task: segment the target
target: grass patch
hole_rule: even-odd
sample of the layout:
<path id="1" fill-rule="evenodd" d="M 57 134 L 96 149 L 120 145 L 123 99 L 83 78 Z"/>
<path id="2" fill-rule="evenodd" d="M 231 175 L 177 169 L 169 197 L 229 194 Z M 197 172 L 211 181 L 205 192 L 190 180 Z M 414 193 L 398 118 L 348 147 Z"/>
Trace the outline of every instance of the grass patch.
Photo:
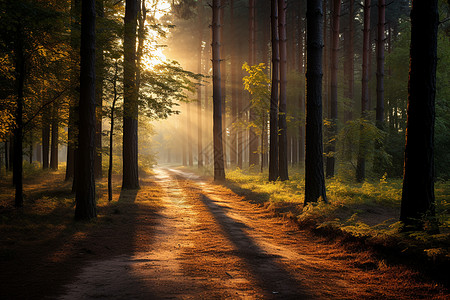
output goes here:
<path id="1" fill-rule="evenodd" d="M 433 260 L 450 260 L 450 205 L 448 201 L 450 194 L 450 181 L 436 182 L 436 207 L 437 215 L 440 225 L 440 234 L 431 235 L 424 232 L 399 233 L 400 224 L 399 219 L 402 184 L 402 179 L 388 179 L 384 177 L 379 180 L 367 181 L 360 184 L 338 177 L 326 180 L 328 203 L 321 201 L 303 206 L 304 196 L 304 175 L 297 170 L 291 170 L 290 180 L 283 182 L 269 182 L 267 172 L 255 173 L 236 169 L 227 172 L 228 185 L 239 194 L 239 189 L 259 195 L 260 199 L 251 200 L 262 203 L 278 212 L 296 219 L 301 225 L 310 227 L 314 230 L 318 229 L 339 231 L 346 235 L 364 239 L 367 243 L 399 248 L 402 251 L 410 251 L 424 255 Z"/>

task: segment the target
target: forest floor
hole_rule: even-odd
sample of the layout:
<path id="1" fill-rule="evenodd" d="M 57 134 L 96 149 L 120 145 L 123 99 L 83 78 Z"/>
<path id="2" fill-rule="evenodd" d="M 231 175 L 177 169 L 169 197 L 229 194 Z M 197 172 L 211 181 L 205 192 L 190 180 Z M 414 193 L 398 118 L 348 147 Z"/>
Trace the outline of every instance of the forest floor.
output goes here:
<path id="1" fill-rule="evenodd" d="M 370 251 L 344 244 L 336 240 L 318 236 L 300 228 L 290 220 L 274 216 L 273 212 L 248 201 L 227 187 L 215 184 L 191 173 L 169 168 L 154 169 L 154 174 L 141 179 L 141 189 L 133 191 L 121 191 L 116 177 L 114 188 L 115 196 L 111 203 L 106 202 L 105 181 L 98 183 L 98 219 L 90 223 L 75 223 L 71 218 L 73 211 L 73 197 L 70 193 L 70 185 L 63 182 L 62 173 L 50 173 L 38 180 L 27 180 L 25 208 L 17 210 L 10 207 L 12 187 L 2 188 L 0 195 L 0 299 L 39 299 L 46 298 L 69 299 L 316 299 L 448 299 L 450 295 L 446 288 L 401 265 L 392 265 L 378 258 Z"/>

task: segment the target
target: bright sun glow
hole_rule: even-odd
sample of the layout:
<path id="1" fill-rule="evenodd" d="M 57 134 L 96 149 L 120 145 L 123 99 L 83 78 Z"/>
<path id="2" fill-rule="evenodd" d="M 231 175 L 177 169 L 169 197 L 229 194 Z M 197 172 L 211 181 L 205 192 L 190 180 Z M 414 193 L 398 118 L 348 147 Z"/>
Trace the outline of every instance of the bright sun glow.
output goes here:
<path id="1" fill-rule="evenodd" d="M 148 51 L 149 55 L 145 55 L 142 59 L 142 63 L 146 69 L 153 69 L 155 66 L 164 62 L 168 59 L 166 57 L 163 53 L 163 47 L 159 46 L 161 41 L 158 37 L 158 35 L 155 31 L 151 30 L 148 32 L 148 36 L 149 36 L 145 42 L 145 47 Z M 158 21 L 169 12 L 171 7 L 170 3 L 166 0 L 151 0 L 147 2 L 147 13 L 152 15 L 154 19 Z"/>

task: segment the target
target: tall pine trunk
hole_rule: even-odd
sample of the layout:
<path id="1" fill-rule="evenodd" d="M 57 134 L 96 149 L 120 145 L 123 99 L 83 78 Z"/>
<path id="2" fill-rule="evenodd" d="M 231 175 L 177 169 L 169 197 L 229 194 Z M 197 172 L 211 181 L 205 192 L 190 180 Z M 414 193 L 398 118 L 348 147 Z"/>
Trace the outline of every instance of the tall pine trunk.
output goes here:
<path id="1" fill-rule="evenodd" d="M 17 96 L 16 103 L 16 111 L 15 118 L 16 126 L 14 130 L 14 152 L 10 152 L 13 156 L 13 179 L 15 187 L 15 207 L 23 207 L 23 164 L 22 160 L 23 152 L 23 145 L 22 141 L 23 137 L 23 109 L 24 93 L 25 71 L 25 57 L 23 40 L 24 38 L 22 25 L 17 25 L 16 32 L 16 38 L 14 44 L 15 68 L 15 79 Z"/>
<path id="2" fill-rule="evenodd" d="M 354 100 L 353 102 L 354 92 L 354 0 L 350 0 L 348 4 L 348 27 L 344 34 L 344 50 L 345 54 L 344 63 L 344 82 L 345 80 L 344 96 L 347 100 L 347 104 L 344 111 L 344 122 L 349 122 L 353 117 L 352 111 Z"/>
<path id="3" fill-rule="evenodd" d="M 256 28 L 255 23 L 256 25 L 255 14 L 255 0 L 249 0 L 249 62 L 248 62 L 251 66 L 256 64 L 256 57 L 255 42 Z M 254 165 L 258 165 L 259 161 L 258 148 L 258 138 L 256 134 L 253 125 L 249 129 L 249 166 Z M 249 97 L 250 102 L 249 111 L 249 122 L 255 122 L 255 113 L 253 110 L 251 103 L 251 97 Z"/>
<path id="4" fill-rule="evenodd" d="M 124 73 L 123 78 L 124 84 L 124 97 L 123 136 L 123 174 L 122 189 L 135 189 L 139 188 L 138 163 L 138 93 L 136 83 L 136 30 L 137 24 L 138 0 L 126 0 L 124 24 L 124 40 L 123 44 L 124 52 Z"/>
<path id="5" fill-rule="evenodd" d="M 197 164 L 199 168 L 203 166 L 203 142 L 202 138 L 203 134 L 202 123 L 202 115 L 203 117 L 202 108 L 202 86 L 200 81 L 197 88 L 197 124 L 198 128 L 197 135 Z M 197 67 L 198 71 L 197 70 L 198 74 L 202 74 L 202 62 L 203 26 L 203 4 L 201 1 L 198 5 L 198 16 L 197 16 L 199 24 L 199 39 L 198 44 L 199 48 L 197 53 L 198 57 Z"/>
<path id="6" fill-rule="evenodd" d="M 279 176 L 281 181 L 289 180 L 288 171 L 288 152 L 287 129 L 287 123 L 286 119 L 287 109 L 287 48 L 286 25 L 286 13 L 287 5 L 286 0 L 278 0 L 278 20 L 279 42 L 280 64 L 280 83 L 279 106 L 278 120 L 279 138 L 278 142 L 279 148 Z"/>
<path id="7" fill-rule="evenodd" d="M 94 170 L 95 174 L 95 178 L 102 178 L 102 137 L 103 95 L 104 76 L 105 70 L 103 39 L 98 41 L 96 47 L 96 105 L 96 137 L 95 135 L 96 152 Z M 102 20 L 104 17 L 104 9 L 103 0 L 96 0 L 97 24 L 101 24 Z M 101 33 L 103 28 L 101 26 L 99 31 L 97 28 L 97 32 Z M 102 37 L 101 34 L 97 35 L 97 40 L 99 40 L 98 36 Z"/>
<path id="8" fill-rule="evenodd" d="M 42 168 L 45 169 L 49 168 L 49 164 L 50 144 L 50 131 L 49 112 L 48 108 L 44 108 L 43 110 L 42 121 L 42 147 L 43 159 Z"/>
<path id="9" fill-rule="evenodd" d="M 213 0 L 212 9 L 212 50 L 213 72 L 213 134 L 214 156 L 214 180 L 219 181 L 225 180 L 224 159 L 223 153 L 222 126 L 222 111 L 221 107 L 222 101 L 221 87 L 220 56 L 220 47 L 221 43 L 220 34 L 220 27 L 222 23 L 220 12 L 223 8 L 220 0 Z"/>
<path id="10" fill-rule="evenodd" d="M 230 151 L 230 161 L 231 165 L 237 165 L 237 155 L 238 148 L 237 143 L 238 127 L 237 129 L 238 119 L 238 89 L 240 85 L 237 80 L 238 69 L 240 66 L 238 62 L 237 49 L 237 43 L 235 39 L 232 39 L 230 44 L 231 52 L 230 50 L 231 64 L 230 76 L 231 88 L 231 97 L 232 101 L 231 106 L 231 118 L 234 124 L 231 128 Z M 231 25 L 230 27 L 231 31 L 230 35 L 234 37 L 236 34 L 236 27 L 234 23 L 236 21 L 234 15 L 234 8 L 235 2 L 232 0 L 230 2 L 230 21 Z"/>
<path id="11" fill-rule="evenodd" d="M 54 170 L 58 170 L 58 147 L 59 145 L 58 140 L 59 136 L 58 131 L 59 128 L 58 123 L 58 110 L 57 103 L 54 103 L 53 106 L 52 111 L 51 132 L 51 143 L 50 164 L 50 168 Z"/>
<path id="12" fill-rule="evenodd" d="M 279 76 L 279 64 L 280 66 L 279 49 L 278 24 L 278 0 L 271 0 L 271 25 L 272 47 L 272 75 L 270 109 L 269 122 L 270 120 L 270 129 L 269 152 L 269 181 L 273 181 L 277 180 L 279 175 L 278 152 L 278 98 Z"/>
<path id="13" fill-rule="evenodd" d="M 299 112 L 300 118 L 299 126 L 298 131 L 299 129 L 299 139 L 298 143 L 299 151 L 298 149 L 299 155 L 298 159 L 300 164 L 303 164 L 305 157 L 305 128 L 304 124 L 305 108 L 305 82 L 303 79 L 301 83 L 301 92 L 299 95 Z M 298 27 L 298 54 L 299 52 L 297 67 L 298 65 L 298 72 L 303 75 L 304 73 L 304 64 L 303 66 L 305 54 L 304 43 L 305 23 L 299 14 Z M 302 6 L 299 6 L 300 10 Z"/>
<path id="14" fill-rule="evenodd" d="M 65 180 L 68 181 L 74 178 L 75 170 L 75 159 L 77 132 L 76 124 L 78 124 L 78 105 L 79 93 L 76 88 L 79 87 L 79 40 L 77 32 L 80 28 L 79 20 L 80 12 L 81 0 L 71 0 L 71 9 L 70 13 L 71 17 L 70 48 L 70 82 L 72 87 L 71 90 L 69 104 L 68 137 L 67 151 L 66 168 Z"/>
<path id="15" fill-rule="evenodd" d="M 89 220 L 96 217 L 95 181 L 94 176 L 95 144 L 95 110 L 96 106 L 95 97 L 95 0 L 82 0 L 81 36 L 80 59 L 81 66 L 80 73 L 79 128 L 78 138 L 77 165 L 76 177 L 77 175 L 75 219 L 80 220 Z"/>
<path id="16" fill-rule="evenodd" d="M 385 41 L 385 0 L 378 0 L 378 21 L 377 44 L 377 96 L 376 117 L 376 121 L 377 127 L 382 129 L 384 126 L 384 63 L 385 59 L 384 55 Z"/>
<path id="17" fill-rule="evenodd" d="M 330 125 L 328 137 L 329 141 L 328 141 L 326 165 L 326 176 L 329 178 L 333 177 L 335 173 L 335 160 L 336 142 L 337 128 L 338 106 L 338 65 L 339 37 L 341 4 L 341 0 L 333 0 L 332 23 L 331 21 L 332 27 L 331 59 L 330 94 L 330 102 L 329 113 Z"/>
<path id="18" fill-rule="evenodd" d="M 305 204 L 309 202 L 316 202 L 320 198 L 326 202 L 327 200 L 326 195 L 323 165 L 323 148 L 322 125 L 322 60 L 323 38 L 323 19 L 322 0 L 307 0 L 307 63 L 306 80 L 307 84 L 306 113 L 306 131 L 305 176 Z"/>
<path id="19" fill-rule="evenodd" d="M 434 164 L 434 135 L 435 113 L 436 76 L 437 54 L 437 38 L 439 19 L 437 0 L 421 1 L 413 0 L 411 14 L 411 31 L 410 66 L 408 88 L 408 97 L 407 120 L 403 187 L 400 219 L 404 224 L 404 230 L 428 230 L 434 233 L 438 232 L 435 215 L 434 175 L 435 171 Z"/>
<path id="20" fill-rule="evenodd" d="M 362 86 L 361 109 L 361 120 L 364 121 L 367 117 L 367 112 L 369 109 L 369 66 L 370 44 L 370 10 L 371 0 L 364 0 L 364 18 L 363 41 L 363 48 L 362 71 Z M 358 182 L 362 182 L 365 178 L 366 157 L 367 147 L 366 138 L 364 135 L 363 126 L 361 123 L 360 129 L 359 148 L 357 160 L 356 178 Z"/>
<path id="21" fill-rule="evenodd" d="M 113 158 L 113 147 L 114 125 L 114 114 L 115 110 L 116 102 L 118 98 L 117 86 L 118 76 L 118 65 L 116 60 L 115 65 L 115 71 L 113 79 L 113 102 L 111 106 L 110 119 L 110 128 L 109 151 L 109 155 L 108 178 L 108 201 L 112 201 L 112 180 Z"/>

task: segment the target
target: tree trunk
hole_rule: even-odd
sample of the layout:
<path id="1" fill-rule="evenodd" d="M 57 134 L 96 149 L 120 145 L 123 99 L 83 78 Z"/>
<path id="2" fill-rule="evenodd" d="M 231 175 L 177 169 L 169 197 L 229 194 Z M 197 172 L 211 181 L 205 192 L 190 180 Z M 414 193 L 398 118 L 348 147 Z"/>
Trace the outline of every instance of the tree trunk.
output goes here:
<path id="1" fill-rule="evenodd" d="M 56 102 L 55 104 L 54 102 L 52 110 L 51 133 L 51 144 L 50 163 L 50 167 L 53 171 L 58 169 L 58 151 L 59 141 L 58 143 L 59 134 L 58 129 L 59 131 L 58 120 L 58 110 Z"/>
<path id="2" fill-rule="evenodd" d="M 435 218 L 434 169 L 434 135 L 435 113 L 436 77 L 437 53 L 437 37 L 439 20 L 437 0 L 423 1 L 413 0 L 411 14 L 411 31 L 410 66 L 408 88 L 408 97 L 407 120 L 403 187 L 400 219 L 404 224 L 403 230 L 428 230 L 434 233 L 438 233 L 438 227 Z"/>
<path id="3" fill-rule="evenodd" d="M 238 120 L 238 89 L 240 85 L 237 81 L 238 68 L 240 67 L 236 51 L 237 43 L 235 39 L 231 39 L 230 49 L 231 59 L 231 68 L 230 72 L 231 78 L 230 77 L 231 85 L 231 96 L 232 100 L 231 107 L 231 118 L 234 124 L 231 127 L 230 146 L 230 162 L 232 166 L 237 165 L 237 140 L 238 130 L 237 126 Z M 237 36 L 235 24 L 234 9 L 235 2 L 232 0 L 230 2 L 230 15 L 231 31 L 230 36 Z"/>
<path id="4" fill-rule="evenodd" d="M 118 65 L 116 60 L 115 65 L 115 71 L 113 79 L 113 102 L 111 107 L 110 124 L 109 155 L 108 178 L 108 201 L 112 201 L 112 178 L 113 158 L 113 147 L 114 125 L 114 115 L 116 102 L 118 98 L 117 88 L 118 72 Z"/>
<path id="5" fill-rule="evenodd" d="M 5 151 L 5 155 L 4 153 L 5 161 L 5 174 L 9 169 L 9 162 L 8 147 L 8 143 L 6 139 L 4 143 Z"/>
<path id="6" fill-rule="evenodd" d="M 70 82 L 72 86 L 71 90 L 70 99 L 68 127 L 68 133 L 67 156 L 66 167 L 65 182 L 73 178 L 74 178 L 75 170 L 75 153 L 77 134 L 76 124 L 78 123 L 78 108 L 76 108 L 78 105 L 79 94 L 77 90 L 79 86 L 79 44 L 78 46 L 79 40 L 78 35 L 76 32 L 80 24 L 74 20 L 79 20 L 81 0 L 71 0 L 71 12 L 70 10 L 71 18 L 70 49 L 71 53 L 70 58 Z"/>
<path id="7" fill-rule="evenodd" d="M 237 71 L 237 82 L 236 86 L 237 90 L 237 113 L 239 122 L 242 123 L 244 117 L 243 106 L 243 90 L 241 86 L 242 78 L 243 78 L 241 65 L 241 61 L 239 60 Z M 244 154 L 244 131 L 241 125 L 238 129 L 237 136 L 237 166 L 241 169 L 243 168 Z M 239 47 L 239 53 L 241 53 L 242 45 L 240 42 Z"/>
<path id="8" fill-rule="evenodd" d="M 192 115 L 191 109 L 191 105 L 192 104 L 188 103 L 186 105 L 187 110 L 186 114 L 187 118 L 187 122 L 186 126 L 187 130 L 187 146 L 188 162 L 189 166 L 193 166 L 193 161 L 192 142 L 192 135 L 191 137 L 192 128 L 191 113 Z"/>
<path id="9" fill-rule="evenodd" d="M 101 39 L 96 45 L 97 49 L 96 54 L 96 131 L 95 142 L 96 152 L 94 170 L 94 175 L 96 179 L 102 178 L 102 137 L 103 95 L 103 91 L 105 67 L 103 49 L 104 44 Z M 101 21 L 104 17 L 104 7 L 103 0 L 96 0 L 97 24 L 101 24 Z M 101 33 L 103 28 L 99 28 L 101 29 L 96 32 Z M 98 34 L 97 37 L 102 35 Z"/>
<path id="10" fill-rule="evenodd" d="M 350 0 L 348 6 L 349 4 L 348 19 L 348 27 L 344 34 L 344 44 L 345 50 L 344 67 L 345 95 L 344 95 L 348 102 L 345 108 L 344 115 L 344 122 L 347 122 L 353 119 L 352 111 L 353 107 L 354 87 L 354 0 Z"/>
<path id="11" fill-rule="evenodd" d="M 305 107 L 305 103 L 304 99 L 305 93 L 305 83 L 302 79 L 301 86 L 301 92 L 298 99 L 299 103 L 299 113 L 301 118 L 299 128 L 298 127 L 299 133 L 299 140 L 298 144 L 299 150 L 299 162 L 303 164 L 305 157 L 305 129 L 304 125 Z M 299 28 L 298 47 L 299 57 L 297 67 L 298 65 L 298 71 L 300 74 L 304 74 L 304 60 L 305 54 L 304 43 L 305 23 L 299 14 L 298 27 Z"/>
<path id="12" fill-rule="evenodd" d="M 385 0 L 378 0 L 378 24 L 377 47 L 377 96 L 376 119 L 377 127 L 381 129 L 384 127 L 384 64 L 385 56 L 384 58 L 385 38 Z"/>
<path id="13" fill-rule="evenodd" d="M 255 0 L 249 0 L 249 65 L 256 65 L 255 52 L 255 36 L 256 32 L 255 23 Z M 249 166 L 253 165 L 257 166 L 259 162 L 258 147 L 258 138 L 254 130 L 253 125 L 249 129 Z M 250 102 L 249 115 L 249 122 L 253 123 L 255 120 L 255 114 L 251 106 Z"/>
<path id="14" fill-rule="evenodd" d="M 287 115 L 287 50 L 286 43 L 287 45 L 286 30 L 286 11 L 287 5 L 286 0 L 278 0 L 278 13 L 279 17 L 278 20 L 279 42 L 280 64 L 280 83 L 279 106 L 278 122 L 279 130 L 279 138 L 278 142 L 279 148 L 279 176 L 281 181 L 289 180 L 288 173 L 288 153 L 287 130 L 286 113 Z"/>
<path id="15" fill-rule="evenodd" d="M 43 169 L 45 169 L 49 168 L 49 164 L 50 144 L 50 124 L 48 121 L 48 110 L 44 109 L 43 115 L 42 134 L 42 144 L 43 162 L 43 166 L 42 164 Z"/>
<path id="16" fill-rule="evenodd" d="M 368 84 L 369 80 L 369 70 L 370 40 L 370 10 L 371 0 L 364 0 L 364 19 L 363 42 L 363 49 L 362 72 L 362 87 L 361 110 L 361 119 L 364 120 L 367 118 L 367 112 L 369 108 L 369 88 Z M 359 148 L 357 162 L 356 178 L 358 182 L 364 181 L 365 177 L 365 164 L 367 147 L 363 131 L 363 127 L 361 123 L 360 135 Z"/>
<path id="17" fill-rule="evenodd" d="M 223 132 L 222 135 L 223 151 L 224 163 L 224 167 L 227 167 L 227 160 L 228 162 L 227 153 L 228 146 L 227 139 L 227 135 L 226 104 L 226 56 L 224 44 L 224 13 L 225 9 L 223 7 L 220 12 L 220 19 L 222 20 L 222 24 L 219 31 L 221 43 L 220 52 L 221 62 L 220 60 L 221 72 L 221 99 L 222 121 L 222 128 Z"/>
<path id="18" fill-rule="evenodd" d="M 328 93 L 329 85 L 328 77 L 329 71 L 329 67 L 328 63 L 329 61 L 329 57 L 328 50 L 329 52 L 328 29 L 328 7 L 327 9 L 328 1 L 326 0 L 322 0 L 323 14 L 323 29 L 322 27 L 323 33 L 323 71 L 322 69 L 323 75 L 323 99 L 322 97 L 323 105 L 323 112 L 327 117 L 329 108 L 328 101 L 329 97 Z"/>
<path id="19" fill-rule="evenodd" d="M 95 0 L 82 0 L 81 36 L 80 59 L 81 66 L 80 75 L 79 126 L 77 160 L 77 173 L 75 220 L 89 220 L 96 217 L 95 181 L 94 176 L 95 144 L 95 110 L 96 106 L 95 97 Z"/>
<path id="20" fill-rule="evenodd" d="M 197 124 L 198 128 L 197 151 L 197 164 L 200 169 L 203 165 L 203 142 L 202 137 L 203 133 L 202 126 L 202 115 L 203 117 L 202 108 L 202 86 L 200 81 L 197 88 Z M 198 44 L 199 48 L 197 53 L 198 55 L 198 74 L 202 74 L 202 55 L 203 31 L 203 4 L 201 1 L 198 5 L 199 39 Z"/>
<path id="21" fill-rule="evenodd" d="M 329 118 L 331 123 L 329 128 L 327 153 L 326 166 L 326 176 L 329 178 L 333 177 L 335 173 L 335 160 L 336 142 L 337 128 L 338 106 L 338 70 L 339 32 L 341 5 L 341 0 L 333 0 L 332 32 L 331 66 L 330 95 L 330 99 Z"/>
<path id="22" fill-rule="evenodd" d="M 305 204 L 309 202 L 316 202 L 320 198 L 326 202 L 327 200 L 326 195 L 323 165 L 323 149 L 322 126 L 322 59 L 323 37 L 323 13 L 321 0 L 307 0 L 307 63 L 306 80 L 307 84 L 306 115 L 306 137 L 305 170 Z"/>
<path id="23" fill-rule="evenodd" d="M 138 93 L 136 83 L 136 30 L 137 24 L 138 0 L 126 0 L 124 24 L 124 40 L 123 44 L 124 52 L 124 73 L 123 77 L 124 83 L 124 97 L 123 136 L 123 174 L 122 189 L 135 189 L 139 188 L 138 161 Z"/>
<path id="24" fill-rule="evenodd" d="M 279 75 L 280 58 L 279 55 L 278 18 L 278 5 L 277 0 L 271 0 L 271 25 L 272 47 L 272 78 L 271 89 L 270 112 L 269 118 L 270 124 L 269 158 L 269 181 L 273 181 L 277 180 L 279 175 L 278 152 L 278 97 Z"/>
<path id="25" fill-rule="evenodd" d="M 23 30 L 21 25 L 18 25 L 16 29 L 16 39 L 14 44 L 15 66 L 15 77 L 17 93 L 16 106 L 16 112 L 15 116 L 16 126 L 14 130 L 14 152 L 9 153 L 13 155 L 13 179 L 15 187 L 15 207 L 23 207 L 23 164 L 22 160 L 23 152 L 23 145 L 22 141 L 23 137 L 23 107 L 24 93 L 25 71 L 25 58 L 23 40 Z"/>
<path id="26" fill-rule="evenodd" d="M 220 181 L 225 180 L 222 133 L 222 111 L 221 107 L 222 97 L 221 92 L 220 53 L 220 46 L 221 42 L 220 35 L 220 27 L 222 23 L 220 12 L 223 8 L 220 0 L 213 0 L 212 5 L 212 49 L 213 71 L 213 133 L 214 155 L 214 181 Z"/>

